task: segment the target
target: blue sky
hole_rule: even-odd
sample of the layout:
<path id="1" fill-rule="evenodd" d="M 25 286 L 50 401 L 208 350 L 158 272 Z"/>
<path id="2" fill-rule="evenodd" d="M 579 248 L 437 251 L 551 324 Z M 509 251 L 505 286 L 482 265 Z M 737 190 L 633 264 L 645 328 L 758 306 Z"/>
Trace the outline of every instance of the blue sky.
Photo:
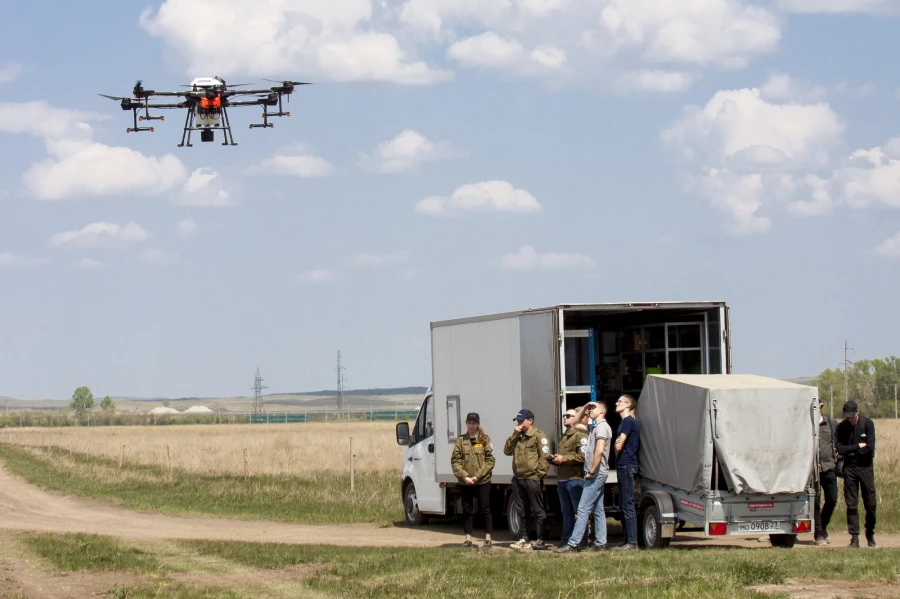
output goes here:
<path id="1" fill-rule="evenodd" d="M 332 388 L 336 350 L 342 349 L 349 387 L 428 384 L 430 321 L 560 303 L 716 299 L 732 305 L 735 370 L 782 377 L 807 375 L 840 364 L 844 339 L 855 349 L 850 359 L 896 354 L 900 328 L 895 307 L 900 286 L 900 85 L 896 65 L 899 0 L 462 0 L 258 0 L 158 0 L 150 4 L 35 2 L 5 6 L 0 47 L 0 395 L 28 398 L 65 397 L 83 383 L 101 395 L 200 396 L 248 394 L 258 365 L 271 392 Z M 97 94 L 128 95 L 137 77 L 150 89 L 165 90 L 213 74 L 233 82 L 288 78 L 316 82 L 292 95 L 290 116 L 266 131 L 246 128 L 260 117 L 256 108 L 230 111 L 238 147 L 199 143 L 179 149 L 181 113 L 169 113 L 153 134 L 124 134 L 131 115 Z"/>

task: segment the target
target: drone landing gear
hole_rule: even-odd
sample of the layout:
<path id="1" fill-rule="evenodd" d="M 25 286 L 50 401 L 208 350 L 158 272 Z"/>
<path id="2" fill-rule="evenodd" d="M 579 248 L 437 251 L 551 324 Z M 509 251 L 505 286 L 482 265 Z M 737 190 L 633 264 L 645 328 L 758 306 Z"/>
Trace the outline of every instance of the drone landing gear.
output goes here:
<path id="1" fill-rule="evenodd" d="M 139 117 L 137 115 L 138 107 L 132 109 L 133 111 L 133 118 L 134 126 L 126 129 L 126 133 L 147 131 L 154 132 L 154 127 L 139 127 L 138 124 Z M 140 121 L 149 120 L 164 120 L 164 117 L 150 117 L 149 115 L 146 117 L 140 117 Z"/>
<path id="2" fill-rule="evenodd" d="M 223 126 L 219 127 L 200 127 L 194 125 L 194 111 L 189 109 L 187 113 L 183 133 L 182 140 L 178 147 L 193 147 L 191 140 L 191 131 L 200 131 L 201 138 L 201 142 L 210 142 L 214 141 L 214 135 L 216 130 L 222 130 L 224 137 L 223 145 L 229 145 L 234 146 L 238 145 L 234 140 L 231 130 L 230 123 L 226 110 L 223 106 L 222 113 Z"/>
<path id="3" fill-rule="evenodd" d="M 273 128 L 274 124 L 268 122 L 268 118 L 273 117 L 280 117 L 285 116 L 290 117 L 292 113 L 281 110 L 280 97 L 279 98 L 279 112 L 268 112 L 268 105 L 263 103 L 264 110 L 263 115 L 263 123 L 253 124 L 248 125 L 250 129 L 257 128 Z"/>

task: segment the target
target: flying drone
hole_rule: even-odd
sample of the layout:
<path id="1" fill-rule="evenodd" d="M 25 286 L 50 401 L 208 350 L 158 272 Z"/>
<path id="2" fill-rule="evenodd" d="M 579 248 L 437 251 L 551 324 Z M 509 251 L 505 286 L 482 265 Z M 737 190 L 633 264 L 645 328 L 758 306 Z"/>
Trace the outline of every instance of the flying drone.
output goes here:
<path id="1" fill-rule="evenodd" d="M 160 92 L 143 88 L 141 79 L 137 81 L 133 89 L 133 97 L 119 97 L 102 94 L 98 95 L 120 102 L 122 110 L 133 112 L 134 126 L 127 128 L 126 132 L 154 132 L 154 126 L 139 126 L 139 122 L 158 120 L 164 121 L 165 117 L 161 115 L 151 115 L 150 109 L 187 109 L 181 143 L 177 147 L 191 146 L 191 131 L 200 131 L 201 142 L 214 142 L 215 130 L 221 130 L 224 138 L 222 145 L 237 145 L 233 136 L 227 109 L 232 107 L 263 106 L 262 123 L 249 124 L 250 129 L 275 127 L 268 119 L 275 117 L 290 116 L 290 112 L 283 111 L 282 98 L 288 94 L 288 103 L 296 85 L 310 85 L 306 82 L 265 80 L 279 85 L 264 89 L 233 89 L 252 84 L 228 84 L 221 78 L 217 76 L 210 78 L 195 78 L 190 85 L 184 85 L 188 90 L 173 92 Z M 150 99 L 155 97 L 176 98 L 180 100 L 164 103 L 152 103 Z M 270 107 L 277 107 L 277 111 L 270 111 Z"/>

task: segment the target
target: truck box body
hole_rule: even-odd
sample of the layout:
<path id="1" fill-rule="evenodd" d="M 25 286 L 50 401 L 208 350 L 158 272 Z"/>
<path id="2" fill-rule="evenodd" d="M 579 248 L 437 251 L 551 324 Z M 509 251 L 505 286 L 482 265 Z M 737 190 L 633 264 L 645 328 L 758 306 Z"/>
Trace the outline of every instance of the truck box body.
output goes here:
<path id="1" fill-rule="evenodd" d="M 614 430 L 618 422 L 613 406 L 620 392 L 640 393 L 645 372 L 728 372 L 727 308 L 723 302 L 677 302 L 632 304 L 568 304 L 548 308 L 432 323 L 432 353 L 436 483 L 456 483 L 449 461 L 455 440 L 465 429 L 466 413 L 479 412 L 483 429 L 492 439 L 497 460 L 492 480 L 497 483 L 511 482 L 511 459 L 502 453 L 503 442 L 511 434 L 516 413 L 524 407 L 535 413 L 535 425 L 549 437 L 554 447 L 562 433 L 562 413 L 596 399 L 608 403 L 610 423 Z M 555 484 L 555 466 L 547 475 L 546 483 Z"/>

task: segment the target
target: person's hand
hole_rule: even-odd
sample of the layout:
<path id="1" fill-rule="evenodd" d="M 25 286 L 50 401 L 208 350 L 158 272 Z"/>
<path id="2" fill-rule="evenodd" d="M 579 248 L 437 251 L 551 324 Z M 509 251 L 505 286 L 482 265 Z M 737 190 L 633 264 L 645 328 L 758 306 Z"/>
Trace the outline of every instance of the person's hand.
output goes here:
<path id="1" fill-rule="evenodd" d="M 514 427 L 514 431 L 516 434 L 521 433 L 523 429 L 523 425 L 521 424 L 518 425 Z"/>
<path id="2" fill-rule="evenodd" d="M 859 448 L 861 449 L 866 447 L 866 443 L 859 443 Z"/>
<path id="3" fill-rule="evenodd" d="M 585 480 L 588 480 L 596 478 L 596 474 L 590 473 L 590 472 L 586 474 L 585 475 Z"/>
<path id="4" fill-rule="evenodd" d="M 556 456 L 553 456 L 552 463 L 556 465 L 560 465 L 561 464 L 563 460 L 562 456 L 558 455 L 554 455 Z"/>
<path id="5" fill-rule="evenodd" d="M 463 480 L 466 485 L 470 485 L 474 484 L 474 477 L 467 477 Z"/>

